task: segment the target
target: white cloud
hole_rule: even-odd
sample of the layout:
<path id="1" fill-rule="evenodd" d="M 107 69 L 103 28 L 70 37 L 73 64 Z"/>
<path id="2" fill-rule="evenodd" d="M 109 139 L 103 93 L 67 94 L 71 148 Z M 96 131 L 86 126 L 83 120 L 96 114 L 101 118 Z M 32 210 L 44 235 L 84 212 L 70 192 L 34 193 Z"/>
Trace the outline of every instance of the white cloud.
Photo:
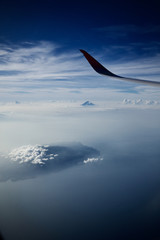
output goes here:
<path id="1" fill-rule="evenodd" d="M 123 104 L 128 105 L 155 105 L 155 106 L 160 104 L 160 102 L 155 100 L 149 100 L 135 99 L 134 100 L 128 99 L 124 99 L 123 102 Z"/>
<path id="2" fill-rule="evenodd" d="M 93 156 L 93 158 L 89 158 L 86 160 L 84 160 L 85 165 L 86 163 L 90 163 L 100 161 L 104 159 L 101 157 L 94 158 Z"/>
<path id="3" fill-rule="evenodd" d="M 160 102 L 151 100 L 146 100 L 145 103 L 147 105 L 155 105 L 160 104 Z"/>
<path id="4" fill-rule="evenodd" d="M 108 91 L 109 98 L 112 93 L 111 99 L 114 96 L 116 98 L 111 100 L 104 97 L 104 101 L 99 100 L 98 98 L 99 92 L 98 92 L 96 97 L 98 100 L 94 101 L 94 106 L 85 108 L 82 104 L 82 101 L 78 100 L 70 101 L 46 101 L 24 102 L 19 102 L 0 103 L 0 122 L 6 122 L 7 119 L 11 122 L 17 121 L 21 121 L 21 123 L 27 121 L 31 123 L 37 121 L 37 123 L 45 121 L 49 121 L 50 125 L 55 118 L 54 122 L 57 122 L 57 117 L 62 120 L 63 116 L 66 120 L 67 115 L 69 118 L 76 117 L 89 117 L 90 114 L 114 111 L 116 110 L 131 109 L 157 109 L 159 112 L 160 106 L 160 101 L 156 100 L 148 100 L 140 98 L 136 99 L 126 98 L 123 100 L 121 100 L 121 94 L 119 97 L 119 93 L 114 92 L 110 90 L 110 94 Z M 85 90 L 83 94 L 79 97 L 85 99 Z M 92 93 L 96 96 L 96 91 Z M 129 95 L 127 92 L 126 94 L 128 97 Z M 89 94 L 89 89 L 88 92 Z M 105 95 L 105 91 L 104 92 Z"/>
<path id="5" fill-rule="evenodd" d="M 46 81 L 62 79 L 71 80 L 78 78 L 79 80 L 85 78 L 85 82 L 88 77 L 97 78 L 102 78 L 95 73 L 90 67 L 83 57 L 79 50 L 75 52 L 70 52 L 58 53 L 60 46 L 56 44 L 49 42 L 42 41 L 35 43 L 25 43 L 18 45 L 14 45 L 0 44 L 1 52 L 0 70 L 1 72 L 0 79 L 1 83 L 5 84 L 7 80 L 11 86 L 13 81 L 15 83 L 23 82 L 27 85 L 36 80 L 44 80 Z M 159 63 L 160 55 L 156 55 L 151 57 L 146 57 L 142 59 L 131 59 L 129 60 L 124 58 L 122 62 L 122 56 L 114 63 L 111 57 L 107 61 L 103 61 L 103 57 L 108 56 L 107 51 L 113 52 L 116 56 L 116 51 L 115 46 L 110 50 L 107 49 L 102 58 L 98 58 L 106 67 L 118 74 L 122 74 L 126 76 L 135 77 L 139 77 L 148 78 L 152 77 L 154 80 L 159 79 L 160 72 Z M 118 49 L 122 46 L 117 46 Z"/>
<path id="6" fill-rule="evenodd" d="M 46 161 L 53 160 L 58 157 L 59 157 L 59 154 L 56 152 L 50 152 L 53 151 L 54 147 L 52 149 L 52 146 L 48 145 L 40 145 L 36 144 L 38 145 L 24 145 L 20 147 L 13 149 L 8 155 L 9 158 L 13 161 L 20 163 L 20 164 L 25 163 L 38 164 L 42 165 L 46 164 Z M 83 163 L 96 162 L 102 160 L 103 160 L 103 158 L 98 156 L 99 157 L 88 157 L 87 160 L 83 160 Z M 83 147 L 85 150 L 85 146 L 82 145 L 75 145 L 74 150 L 75 152 L 77 147 L 81 146 L 80 147 L 83 155 Z M 94 152 L 94 149 L 88 148 L 88 150 L 92 153 L 93 150 Z M 74 156 L 70 156 L 71 159 Z M 74 161 L 76 162 L 76 158 Z M 69 159 L 65 160 L 68 161 L 68 160 Z M 75 154 L 74 152 L 72 153 Z"/>
<path id="7" fill-rule="evenodd" d="M 27 146 L 22 146 L 18 148 L 14 149 L 9 153 L 9 157 L 10 157 L 12 161 L 16 161 L 20 163 L 20 164 L 23 163 L 31 162 L 33 164 L 45 164 L 45 162 L 49 160 L 53 160 L 54 158 L 58 156 L 58 154 L 54 153 L 56 154 L 51 153 L 53 154 L 48 153 L 48 151 L 47 146 L 37 145 L 31 146 L 33 145 L 25 145 Z"/>
<path id="8" fill-rule="evenodd" d="M 18 97 L 20 97 L 34 100 L 36 98 L 41 99 L 53 97 L 55 96 L 55 91 L 62 88 L 66 89 L 75 90 L 80 87 L 89 87 L 94 85 L 93 83 L 96 77 L 96 86 L 97 84 L 97 79 L 101 76 L 97 76 L 97 75 L 90 67 L 78 49 L 74 51 L 68 51 L 60 52 L 60 46 L 50 42 L 40 41 L 42 42 L 32 43 L 28 44 L 28 43 L 23 44 L 15 45 L 0 44 L 1 51 L 0 68 L 0 101 L 7 101 L 12 99 L 12 101 L 19 100 Z M 87 82 L 88 78 L 91 79 L 92 77 L 92 82 Z"/>
<path id="9" fill-rule="evenodd" d="M 81 166 L 90 161 L 91 162 L 101 160 L 100 156 L 100 152 L 96 149 L 82 144 L 78 142 L 69 142 L 62 145 L 57 144 L 53 145 L 41 145 L 35 144 L 23 145 L 19 147 L 15 148 L 7 154 L 3 152 L 0 152 L 0 162 L 1 166 L 0 171 L 0 181 L 12 180 L 16 181 L 17 180 L 36 177 L 40 174 L 45 174 L 62 170 L 64 170 L 67 168 L 72 167 L 77 165 Z"/>
<path id="10" fill-rule="evenodd" d="M 0 81 L 8 80 L 17 81 L 31 80 L 58 79 L 67 79 L 71 77 L 80 76 L 86 74 L 85 69 L 80 66 L 83 64 L 80 64 L 79 58 L 81 55 L 78 51 L 75 53 L 57 54 L 58 46 L 52 43 L 48 42 L 41 41 L 36 44 L 31 44 L 13 45 L 8 48 L 7 45 L 0 45 L 1 49 L 1 55 L 0 70 L 1 72 Z"/>

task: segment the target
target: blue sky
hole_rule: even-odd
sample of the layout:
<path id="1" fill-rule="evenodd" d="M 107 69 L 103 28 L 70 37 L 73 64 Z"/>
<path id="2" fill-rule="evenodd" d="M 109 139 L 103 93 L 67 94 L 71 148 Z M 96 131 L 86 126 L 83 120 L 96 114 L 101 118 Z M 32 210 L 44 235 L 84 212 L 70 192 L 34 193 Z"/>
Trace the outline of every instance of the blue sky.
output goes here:
<path id="1" fill-rule="evenodd" d="M 134 88 L 138 85 L 131 85 L 110 81 L 106 82 L 90 69 L 88 64 L 78 49 L 84 49 L 94 56 L 107 67 L 119 75 L 157 80 L 159 79 L 160 37 L 160 21 L 157 0 L 151 3 L 142 1 L 134 1 L 130 2 L 124 1 L 82 1 L 78 3 L 74 1 L 48 1 L 8 1 L 2 1 L 0 12 L 0 76 L 2 96 L 6 89 L 10 88 L 9 95 L 13 89 L 13 94 L 17 93 L 16 99 L 21 98 L 22 94 L 30 89 L 48 88 L 49 89 L 57 87 L 70 87 L 77 91 L 77 88 L 91 88 L 95 87 L 123 89 L 126 88 Z M 8 95 L 7 98 L 14 101 L 14 97 Z"/>
<path id="2" fill-rule="evenodd" d="M 42 40 L 49 41 L 62 45 L 65 51 L 70 49 L 75 51 L 80 48 L 88 50 L 100 50 L 114 46 L 134 46 L 137 54 L 142 55 L 145 47 L 154 47 L 154 49 L 159 48 L 158 43 L 160 39 L 160 24 L 158 2 L 154 0 L 152 3 L 144 1 L 139 2 L 135 1 L 128 2 L 126 1 L 93 1 L 82 1 L 78 3 L 74 1 L 54 1 L 48 0 L 46 1 L 13 1 L 2 1 L 0 13 L 0 29 L 1 35 L 0 40 L 6 42 L 14 42 L 38 41 Z M 152 54 L 150 49 L 147 54 Z"/>
<path id="3" fill-rule="evenodd" d="M 77 83 L 83 79 L 87 82 L 85 76 L 98 76 L 90 70 L 87 64 L 79 52 L 79 49 L 84 49 L 91 53 L 109 67 L 114 70 L 119 74 L 135 76 L 146 78 L 153 77 L 155 80 L 159 74 L 159 60 L 160 46 L 159 42 L 160 38 L 160 21 L 157 0 L 151 3 L 143 1 L 133 1 L 129 2 L 125 1 L 93 1 L 82 1 L 78 3 L 74 1 L 54 1 L 49 0 L 45 1 L 7 1 L 2 1 L 0 12 L 0 45 L 1 49 L 0 72 L 1 79 L 9 79 L 16 76 L 23 81 L 27 79 L 27 82 L 31 81 L 35 81 L 35 73 L 27 76 L 27 72 L 31 71 L 36 63 L 37 65 L 35 71 L 39 72 L 38 78 L 51 81 L 57 79 L 65 79 L 71 76 L 75 76 Z M 133 63 L 133 71 L 128 71 L 128 69 L 121 70 L 116 64 L 121 63 L 129 63 L 131 68 Z M 134 66 L 137 60 L 142 72 L 134 71 L 138 67 Z M 52 66 L 53 71 L 43 67 L 44 64 Z M 60 61 L 61 65 L 58 69 L 57 66 Z M 23 67 L 17 63 L 24 63 Z M 14 64 L 18 66 L 11 66 L 14 60 Z M 20 75 L 23 71 L 25 76 Z M 8 65 L 5 69 L 4 64 Z M 147 67 L 150 71 L 146 72 Z"/>
<path id="4" fill-rule="evenodd" d="M 135 42 L 144 42 L 159 41 L 159 25 L 160 23 L 158 7 L 158 1 L 153 1 L 152 3 L 143 1 L 140 2 L 136 1 L 126 2 L 128 1 L 96 1 L 92 2 L 88 1 L 82 1 L 78 3 L 74 1 L 54 1 L 49 0 L 45 1 L 13 1 L 2 1 L 1 6 L 1 23 L 0 27 L 1 31 L 1 39 L 11 41 L 27 41 L 47 40 L 57 42 L 65 45 L 66 48 L 82 48 L 99 49 L 104 46 L 120 43 L 123 44 Z"/>

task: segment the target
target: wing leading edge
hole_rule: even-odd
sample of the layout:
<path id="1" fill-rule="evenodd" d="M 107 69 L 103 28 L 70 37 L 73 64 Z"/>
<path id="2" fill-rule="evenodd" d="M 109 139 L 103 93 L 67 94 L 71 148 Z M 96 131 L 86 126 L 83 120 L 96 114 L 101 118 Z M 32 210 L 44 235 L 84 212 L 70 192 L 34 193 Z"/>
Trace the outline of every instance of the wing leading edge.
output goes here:
<path id="1" fill-rule="evenodd" d="M 147 80 L 138 79 L 130 78 L 123 77 L 115 74 L 111 72 L 102 65 L 95 59 L 89 54 L 85 51 L 84 50 L 80 50 L 88 61 L 92 67 L 97 73 L 108 76 L 109 77 L 115 78 L 118 79 L 127 81 L 132 82 L 143 84 L 154 86 L 156 87 L 160 87 L 160 82 L 153 81 Z"/>

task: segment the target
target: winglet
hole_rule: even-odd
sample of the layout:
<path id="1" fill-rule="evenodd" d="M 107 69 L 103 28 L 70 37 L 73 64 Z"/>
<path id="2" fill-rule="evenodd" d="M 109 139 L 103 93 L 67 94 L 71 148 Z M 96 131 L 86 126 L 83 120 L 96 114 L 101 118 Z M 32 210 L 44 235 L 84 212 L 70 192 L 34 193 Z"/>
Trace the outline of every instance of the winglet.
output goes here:
<path id="1" fill-rule="evenodd" d="M 89 54 L 85 51 L 81 49 L 80 50 L 83 54 L 89 63 L 96 72 L 103 75 L 107 75 L 111 77 L 121 77 L 111 72 L 102 65 L 95 59 Z"/>
<path id="2" fill-rule="evenodd" d="M 145 84 L 157 87 L 160 87 L 160 82 L 147 80 L 138 79 L 130 78 L 119 76 L 111 72 L 102 65 L 95 59 L 89 54 L 85 51 L 80 49 L 80 50 L 83 54 L 89 63 L 92 67 L 97 73 L 111 77 L 118 79 L 127 81 L 132 82 L 138 83 Z"/>

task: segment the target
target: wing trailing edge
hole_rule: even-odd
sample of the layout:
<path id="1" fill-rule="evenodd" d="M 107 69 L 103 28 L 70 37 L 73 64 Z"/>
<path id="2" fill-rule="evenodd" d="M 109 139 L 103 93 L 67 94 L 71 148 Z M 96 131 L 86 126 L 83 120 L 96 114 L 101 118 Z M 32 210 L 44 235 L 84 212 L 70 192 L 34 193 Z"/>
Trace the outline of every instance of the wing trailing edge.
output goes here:
<path id="1" fill-rule="evenodd" d="M 89 54 L 85 51 L 81 49 L 80 50 L 83 54 L 89 63 L 96 72 L 103 75 L 114 78 L 126 81 L 138 83 L 143 84 L 150 85 L 156 87 L 160 87 L 160 82 L 147 80 L 138 79 L 132 78 L 128 78 L 117 75 L 113 73 L 107 69 L 102 65 L 94 58 Z"/>

